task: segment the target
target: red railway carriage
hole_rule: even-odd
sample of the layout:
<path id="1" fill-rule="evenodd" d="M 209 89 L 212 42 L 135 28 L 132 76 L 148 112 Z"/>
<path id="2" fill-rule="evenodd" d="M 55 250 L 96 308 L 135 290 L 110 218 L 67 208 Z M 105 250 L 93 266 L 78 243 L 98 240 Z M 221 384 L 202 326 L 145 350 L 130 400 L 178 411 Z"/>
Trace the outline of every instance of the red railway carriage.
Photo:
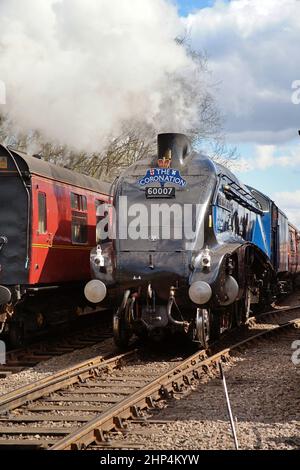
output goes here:
<path id="1" fill-rule="evenodd" d="M 293 275 L 297 275 L 295 274 L 300 273 L 300 231 L 293 225 L 289 222 L 288 225 L 289 234 L 288 255 L 288 271 Z"/>
<path id="2" fill-rule="evenodd" d="M 110 185 L 89 177 L 55 165 L 34 157 L 0 146 L 0 332 L 11 332 L 15 340 L 17 330 L 19 337 L 29 323 L 40 324 L 48 320 L 55 311 L 57 317 L 62 304 L 69 308 L 78 307 L 83 308 L 83 286 L 90 277 L 89 257 L 91 248 L 96 244 L 96 210 L 98 205 L 110 201 Z"/>

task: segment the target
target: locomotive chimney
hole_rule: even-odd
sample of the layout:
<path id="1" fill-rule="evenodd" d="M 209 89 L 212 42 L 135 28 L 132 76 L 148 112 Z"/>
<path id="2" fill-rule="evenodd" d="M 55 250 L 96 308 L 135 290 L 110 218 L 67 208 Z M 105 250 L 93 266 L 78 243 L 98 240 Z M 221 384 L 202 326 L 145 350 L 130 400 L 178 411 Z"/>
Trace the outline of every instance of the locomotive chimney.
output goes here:
<path id="1" fill-rule="evenodd" d="M 186 135 L 177 133 L 167 133 L 163 134 L 158 134 L 158 158 L 159 166 L 164 167 L 176 166 L 180 165 L 180 166 L 184 165 L 184 161 L 187 156 L 191 153 L 191 145 L 190 141 Z"/>

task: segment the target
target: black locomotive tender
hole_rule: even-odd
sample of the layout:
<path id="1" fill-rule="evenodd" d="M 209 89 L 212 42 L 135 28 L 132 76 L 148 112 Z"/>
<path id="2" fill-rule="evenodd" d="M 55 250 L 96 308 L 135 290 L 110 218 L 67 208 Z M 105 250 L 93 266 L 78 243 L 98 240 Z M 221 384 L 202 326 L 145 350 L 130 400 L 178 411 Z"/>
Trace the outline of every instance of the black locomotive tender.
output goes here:
<path id="1" fill-rule="evenodd" d="M 107 288 L 118 288 L 121 295 L 119 307 L 114 316 L 114 333 L 116 344 L 125 348 L 133 334 L 162 338 L 167 331 L 181 331 L 203 347 L 233 325 L 245 323 L 251 312 L 256 312 L 272 303 L 278 294 L 289 292 L 300 269 L 299 248 L 299 233 L 270 198 L 256 190 L 243 185 L 231 171 L 202 154 L 194 152 L 187 137 L 181 134 L 160 134 L 158 138 L 158 156 L 148 158 L 129 167 L 115 183 L 113 198 L 116 211 L 121 203 L 121 197 L 126 196 L 128 207 L 140 202 L 148 208 L 159 202 L 168 205 L 171 211 L 174 203 L 183 208 L 185 204 L 200 204 L 201 211 L 194 210 L 192 224 L 195 234 L 194 240 L 176 239 L 172 229 L 169 239 L 152 235 L 153 224 L 163 229 L 158 219 L 149 223 L 149 239 L 116 238 L 112 241 L 98 241 L 98 246 L 91 252 L 91 266 L 94 279 L 86 287 L 85 292 L 88 300 L 97 303 L 103 300 Z M 173 230 L 178 222 L 178 210 L 171 217 Z M 117 222 L 117 234 L 120 228 L 120 218 Z"/>

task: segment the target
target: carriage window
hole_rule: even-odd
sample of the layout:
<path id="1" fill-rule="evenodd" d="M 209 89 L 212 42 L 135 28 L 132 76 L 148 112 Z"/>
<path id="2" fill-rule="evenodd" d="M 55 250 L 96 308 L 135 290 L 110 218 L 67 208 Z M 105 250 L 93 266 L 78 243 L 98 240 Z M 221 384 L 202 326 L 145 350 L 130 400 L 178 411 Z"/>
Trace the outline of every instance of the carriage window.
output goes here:
<path id="1" fill-rule="evenodd" d="M 71 208 L 75 210 L 82 211 L 86 211 L 87 209 L 87 200 L 86 196 L 80 195 L 75 193 L 71 193 Z"/>
<path id="2" fill-rule="evenodd" d="M 87 243 L 88 239 L 88 231 L 87 218 L 87 214 L 84 214 L 72 212 L 72 243 L 79 244 L 83 244 Z"/>
<path id="3" fill-rule="evenodd" d="M 71 232 L 71 238 L 73 244 L 86 244 L 88 241 L 88 223 L 87 204 L 87 200 L 86 196 L 77 194 L 75 193 L 71 193 L 71 207 L 72 211 Z"/>
<path id="4" fill-rule="evenodd" d="M 47 233 L 47 215 L 46 198 L 46 194 L 39 191 L 38 196 L 38 232 L 39 234 L 43 234 Z"/>

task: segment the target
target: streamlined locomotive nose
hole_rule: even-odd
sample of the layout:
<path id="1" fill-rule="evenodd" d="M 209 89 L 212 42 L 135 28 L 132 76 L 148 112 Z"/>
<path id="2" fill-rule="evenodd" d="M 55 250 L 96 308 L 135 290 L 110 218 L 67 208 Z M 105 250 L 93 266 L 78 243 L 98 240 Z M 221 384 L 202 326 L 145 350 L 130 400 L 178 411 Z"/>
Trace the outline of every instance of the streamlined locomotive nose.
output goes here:
<path id="1" fill-rule="evenodd" d="M 157 292 L 166 293 L 163 297 L 167 296 L 172 285 L 185 283 L 189 272 L 187 258 L 187 254 L 184 252 L 140 252 L 129 251 L 127 252 L 118 252 L 117 258 L 116 280 L 118 284 L 133 288 L 139 284 L 146 285 L 150 283 L 154 286 L 155 284 Z"/>

